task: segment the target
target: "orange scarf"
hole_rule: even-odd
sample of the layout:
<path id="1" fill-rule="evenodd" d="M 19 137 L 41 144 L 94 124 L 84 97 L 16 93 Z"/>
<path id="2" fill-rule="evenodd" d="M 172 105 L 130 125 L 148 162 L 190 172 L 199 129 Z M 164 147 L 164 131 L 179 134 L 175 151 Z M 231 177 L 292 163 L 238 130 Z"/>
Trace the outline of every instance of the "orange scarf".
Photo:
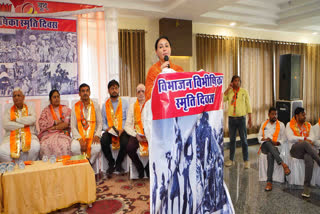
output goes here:
<path id="1" fill-rule="evenodd" d="M 31 144 L 31 133 L 30 128 L 31 127 L 27 126 L 26 127 L 18 129 L 11 131 L 10 136 L 10 153 L 12 158 L 19 158 L 20 156 L 20 150 L 22 149 L 23 152 L 27 152 L 30 150 Z M 19 114 L 17 109 L 15 105 L 14 104 L 11 108 L 10 117 L 11 121 L 16 119 L 19 118 Z M 28 109 L 27 105 L 24 104 L 22 110 L 21 117 L 25 117 L 28 116 Z M 20 141 L 22 145 L 22 148 L 20 148 Z"/>
<path id="2" fill-rule="evenodd" d="M 231 102 L 231 105 L 235 106 L 234 107 L 233 115 L 236 115 L 236 105 L 237 95 L 240 89 L 240 88 L 239 86 L 238 90 L 234 90 L 233 88 L 234 95 Z"/>
<path id="3" fill-rule="evenodd" d="M 140 105 L 138 101 L 139 100 L 137 100 L 134 105 L 134 127 L 137 133 L 141 135 L 144 135 L 143 125 L 141 119 L 141 115 L 142 107 L 140 110 Z M 142 142 L 139 142 L 140 154 L 142 156 L 148 156 L 148 142 L 146 141 Z"/>
<path id="4" fill-rule="evenodd" d="M 277 119 L 276 121 L 276 129 L 273 135 L 273 139 L 272 140 L 273 142 L 277 142 L 278 136 L 279 136 L 280 128 L 280 123 Z M 263 124 L 262 129 L 262 134 L 263 138 L 265 138 L 264 131 L 264 130 L 267 125 L 269 121 L 269 119 Z"/>
<path id="5" fill-rule="evenodd" d="M 320 117 L 318 123 L 320 127 Z"/>
<path id="6" fill-rule="evenodd" d="M 276 129 L 273 135 L 273 139 L 272 140 L 273 142 L 277 142 L 278 136 L 279 136 L 280 128 L 280 123 L 277 119 L 276 124 Z M 264 130 L 267 125 L 269 121 L 269 119 L 263 124 L 262 129 L 262 134 L 263 138 L 265 138 L 264 131 Z M 262 145 L 261 145 L 258 151 L 258 155 L 260 154 L 261 148 Z"/>
<path id="7" fill-rule="evenodd" d="M 117 130 L 122 130 L 122 117 L 123 119 L 122 110 L 122 102 L 120 97 L 118 100 L 118 105 L 115 113 L 112 104 L 110 97 L 106 102 L 105 104 L 107 121 L 108 123 L 108 127 L 110 127 L 110 128 L 114 126 Z M 112 136 L 112 149 L 115 150 L 120 148 L 120 137 Z"/>
<path id="8" fill-rule="evenodd" d="M 78 129 L 82 139 L 87 143 L 87 149 L 86 154 L 90 159 L 91 153 L 91 146 L 94 135 L 95 128 L 96 124 L 96 117 L 94 105 L 92 101 L 90 99 L 90 103 L 88 106 L 88 114 L 89 118 L 87 120 L 84 116 L 83 111 L 84 106 L 82 101 L 78 101 L 75 105 L 75 112 L 77 120 Z"/>
<path id="9" fill-rule="evenodd" d="M 54 121 L 58 120 L 58 119 L 52 105 L 50 105 L 50 111 Z M 61 120 L 63 120 L 62 111 L 62 105 L 59 105 L 59 115 Z"/>
<path id="10" fill-rule="evenodd" d="M 58 119 L 58 118 L 54 110 L 52 105 L 49 105 L 51 114 L 53 118 L 54 121 L 57 121 Z M 64 116 L 62 112 L 62 107 L 64 106 L 60 105 L 59 106 L 59 112 L 60 120 L 64 121 Z M 70 134 L 68 130 L 63 130 L 64 134 L 67 134 L 65 135 L 70 136 Z"/>
<path id="11" fill-rule="evenodd" d="M 305 122 L 302 126 L 302 127 L 299 127 L 299 126 L 295 118 L 296 117 L 293 117 L 290 122 L 290 127 L 292 130 L 295 136 L 298 136 L 302 137 L 300 136 L 308 137 L 309 135 L 310 130 L 311 128 L 311 124 L 307 122 Z M 302 128 L 302 130 L 300 129 Z"/>

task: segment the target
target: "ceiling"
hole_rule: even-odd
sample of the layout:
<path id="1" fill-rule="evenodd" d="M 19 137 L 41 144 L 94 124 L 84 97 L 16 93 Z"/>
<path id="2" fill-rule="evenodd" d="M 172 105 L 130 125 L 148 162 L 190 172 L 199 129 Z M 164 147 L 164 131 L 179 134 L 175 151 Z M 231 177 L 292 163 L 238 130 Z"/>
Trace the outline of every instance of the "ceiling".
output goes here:
<path id="1" fill-rule="evenodd" d="M 223 26 L 229 26 L 233 21 L 237 24 L 233 27 L 242 27 L 258 29 L 266 29 L 280 31 L 295 32 L 311 34 L 312 33 L 320 35 L 320 0 L 92 0 L 88 1 L 84 0 L 70 0 L 67 2 L 72 2 L 102 5 L 105 7 L 117 8 L 120 16 L 136 15 L 141 16 L 159 18 L 172 18 L 192 20 L 195 23 L 208 23 Z"/>

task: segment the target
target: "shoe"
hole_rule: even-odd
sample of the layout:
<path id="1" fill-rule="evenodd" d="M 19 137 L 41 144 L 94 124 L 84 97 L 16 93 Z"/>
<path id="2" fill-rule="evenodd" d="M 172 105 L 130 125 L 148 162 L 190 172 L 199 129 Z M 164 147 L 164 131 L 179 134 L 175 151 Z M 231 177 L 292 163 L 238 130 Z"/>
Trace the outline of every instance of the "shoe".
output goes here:
<path id="1" fill-rule="evenodd" d="M 281 164 L 284 170 L 284 172 L 286 176 L 290 175 L 291 171 L 287 165 L 288 164 L 286 164 L 282 162 Z"/>
<path id="2" fill-rule="evenodd" d="M 244 167 L 245 169 L 249 169 L 250 167 L 250 162 L 249 161 L 245 161 L 244 163 Z"/>
<path id="3" fill-rule="evenodd" d="M 144 169 L 147 177 L 149 178 L 150 175 L 149 170 L 149 163 L 148 163 L 145 168 L 146 169 Z"/>
<path id="4" fill-rule="evenodd" d="M 140 171 L 142 172 L 139 172 L 138 178 L 140 179 L 144 178 L 144 170 Z"/>
<path id="5" fill-rule="evenodd" d="M 229 160 L 225 162 L 225 166 L 228 167 L 229 167 L 233 165 L 234 165 L 234 161 L 230 160 Z"/>
<path id="6" fill-rule="evenodd" d="M 111 178 L 113 173 L 115 169 L 114 166 L 109 166 L 109 167 L 106 172 L 108 178 Z"/>
<path id="7" fill-rule="evenodd" d="M 125 172 L 125 171 L 121 165 L 120 166 L 116 166 L 115 171 L 119 173 L 120 174 L 124 174 Z"/>
<path id="8" fill-rule="evenodd" d="M 272 189 L 272 183 L 271 182 L 267 182 L 267 184 L 265 188 L 265 191 L 271 191 Z"/>
<path id="9" fill-rule="evenodd" d="M 304 189 L 301 195 L 303 196 L 301 197 L 309 198 L 310 196 L 310 187 L 305 185 L 304 188 Z"/>

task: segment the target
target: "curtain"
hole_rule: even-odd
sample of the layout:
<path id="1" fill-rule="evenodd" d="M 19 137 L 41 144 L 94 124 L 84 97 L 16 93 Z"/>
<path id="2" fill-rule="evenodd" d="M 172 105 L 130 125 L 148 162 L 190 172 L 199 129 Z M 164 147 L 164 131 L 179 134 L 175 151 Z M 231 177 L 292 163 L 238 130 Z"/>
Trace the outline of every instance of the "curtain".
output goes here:
<path id="1" fill-rule="evenodd" d="M 224 74 L 223 91 L 227 88 L 230 83 L 231 79 L 233 75 L 237 74 L 237 59 L 238 55 L 237 48 L 238 42 L 237 38 L 233 37 L 229 37 L 210 35 L 200 34 L 196 34 L 196 52 L 197 70 L 203 69 L 208 72 L 216 72 Z M 228 122 L 227 120 L 228 116 L 227 111 L 224 111 L 224 126 L 225 134 L 228 135 Z M 224 103 L 224 109 L 227 109 L 228 107 L 227 103 Z"/>
<path id="2" fill-rule="evenodd" d="M 306 111 L 306 120 L 313 124 L 317 123 L 319 119 L 320 115 L 320 78 L 320 45 L 316 45 L 309 44 L 306 45 L 305 58 L 305 81 L 304 88 L 303 105 Z"/>
<path id="3" fill-rule="evenodd" d="M 79 66 L 80 80 L 79 85 L 82 83 L 86 83 L 90 86 L 91 92 L 91 98 L 96 98 L 100 104 L 105 99 L 107 88 L 106 50 L 106 38 L 105 21 L 104 12 L 97 12 L 86 14 L 78 15 L 78 32 Z"/>
<path id="4" fill-rule="evenodd" d="M 118 13 L 116 9 L 114 8 L 106 8 L 105 11 L 106 33 L 107 32 L 106 36 L 107 44 L 106 42 L 107 59 L 106 63 L 107 71 L 107 82 L 114 79 L 118 81 L 119 83 L 119 54 L 118 33 Z M 109 94 L 107 90 L 105 92 L 107 97 L 109 97 Z"/>
<path id="5" fill-rule="evenodd" d="M 120 90 L 122 96 L 136 96 L 136 86 L 140 83 L 145 83 L 145 30 L 133 30 L 119 29 L 119 54 L 120 60 L 119 58 L 120 82 Z"/>
<path id="6" fill-rule="evenodd" d="M 240 39 L 239 43 L 240 55 L 239 53 L 240 61 L 240 67 L 241 87 L 247 89 L 250 97 L 252 109 L 252 127 L 247 133 L 257 133 L 259 130 L 261 122 L 268 118 L 268 110 L 273 104 L 273 70 L 272 66 L 273 60 L 273 55 L 272 42 L 268 41 L 248 39 Z"/>

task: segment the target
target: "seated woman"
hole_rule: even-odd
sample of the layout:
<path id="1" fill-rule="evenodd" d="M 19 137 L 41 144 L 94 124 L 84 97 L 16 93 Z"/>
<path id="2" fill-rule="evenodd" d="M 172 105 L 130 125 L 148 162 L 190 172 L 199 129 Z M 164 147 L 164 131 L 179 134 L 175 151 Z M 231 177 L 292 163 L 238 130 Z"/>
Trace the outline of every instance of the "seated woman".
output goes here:
<path id="1" fill-rule="evenodd" d="M 70 127 L 70 123 L 71 109 L 63 105 L 60 105 L 60 94 L 58 90 L 54 89 L 49 94 L 49 99 L 51 104 L 44 108 L 40 116 L 39 121 L 40 134 L 38 136 L 40 140 L 40 159 L 45 155 L 49 156 L 54 155 L 58 157 L 65 155 L 71 155 L 71 146 Z"/>

